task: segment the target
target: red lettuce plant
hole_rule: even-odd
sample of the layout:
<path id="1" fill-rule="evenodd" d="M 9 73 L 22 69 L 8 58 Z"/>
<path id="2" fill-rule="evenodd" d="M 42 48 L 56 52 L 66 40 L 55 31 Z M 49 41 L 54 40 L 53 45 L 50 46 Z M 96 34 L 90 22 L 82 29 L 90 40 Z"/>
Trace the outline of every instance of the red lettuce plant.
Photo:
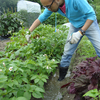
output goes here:
<path id="1" fill-rule="evenodd" d="M 88 97 L 83 98 L 82 96 L 88 91 L 96 88 L 97 89 L 99 90 L 100 88 L 99 86 L 100 82 L 100 59 L 97 58 L 97 56 L 95 57 L 87 58 L 86 61 L 81 62 L 77 67 L 76 65 L 74 72 L 73 70 L 72 83 L 71 81 L 68 85 L 68 83 L 65 85 L 60 88 L 62 88 L 67 86 L 68 87 L 67 89 L 69 94 L 75 94 L 74 100 L 90 100 L 90 98 Z"/>

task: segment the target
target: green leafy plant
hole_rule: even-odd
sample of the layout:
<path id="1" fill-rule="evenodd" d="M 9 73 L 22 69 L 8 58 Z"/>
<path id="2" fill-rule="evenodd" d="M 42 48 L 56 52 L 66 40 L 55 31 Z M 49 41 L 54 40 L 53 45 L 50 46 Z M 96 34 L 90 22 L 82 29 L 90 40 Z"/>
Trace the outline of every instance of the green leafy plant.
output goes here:
<path id="1" fill-rule="evenodd" d="M 14 32 L 15 32 L 19 31 L 22 27 L 22 25 L 23 21 L 21 20 L 19 15 L 17 13 L 13 13 L 9 11 L 6 13 L 5 13 L 1 16 L 0 17 L 0 36 L 5 36 L 10 34 L 10 35 Z"/>
<path id="2" fill-rule="evenodd" d="M 54 60 L 50 60 L 46 57 L 42 55 L 41 54 L 39 58 L 39 56 L 36 58 L 35 56 L 36 61 L 30 60 L 28 60 L 28 59 L 22 62 L 21 60 L 12 60 L 8 58 L 1 58 L 0 61 L 0 90 L 1 88 L 0 93 L 0 100 L 5 100 L 2 98 L 9 98 L 9 99 L 13 97 L 17 97 L 15 98 L 22 96 L 20 97 L 24 97 L 28 100 L 30 100 L 31 96 L 31 95 L 36 98 L 43 98 L 43 93 L 45 92 L 43 87 L 45 82 L 47 82 L 48 77 L 48 73 L 49 74 L 55 69 L 57 65 L 55 64 L 58 63 Z M 27 96 L 28 94 L 28 98 Z"/>
<path id="3" fill-rule="evenodd" d="M 45 93 L 44 84 L 45 83 L 46 83 L 50 75 L 55 72 L 57 65 L 58 67 L 59 60 L 63 51 L 63 46 L 66 40 L 67 36 L 66 27 L 63 26 L 58 28 L 63 30 L 58 32 L 54 32 L 55 29 L 49 25 L 41 25 L 35 30 L 30 39 L 32 43 L 28 43 L 25 37 L 25 36 L 27 33 L 28 29 L 25 29 L 24 27 L 18 32 L 13 33 L 10 39 L 11 39 L 11 41 L 7 43 L 7 45 L 4 52 L 0 52 L 0 95 L 0 100 L 24 100 L 29 100 L 32 98 L 43 98 L 43 94 Z M 58 35 L 59 33 L 59 37 Z M 65 36 L 66 34 L 66 38 Z"/>
<path id="4" fill-rule="evenodd" d="M 25 38 L 25 34 L 27 34 L 27 29 L 25 30 L 24 28 L 17 33 L 12 34 L 15 35 L 11 37 L 11 42 L 9 43 L 8 44 L 5 49 L 7 53 L 6 52 L 6 56 L 10 57 L 11 55 L 14 60 L 13 56 L 16 55 L 17 58 L 21 57 L 17 55 L 19 54 L 20 55 L 22 54 L 20 53 L 24 51 L 23 57 L 21 56 L 23 59 L 27 59 L 28 56 L 28 55 L 37 54 L 37 55 L 40 54 L 47 54 L 51 60 L 51 58 L 58 59 L 60 59 L 63 52 L 63 48 L 66 41 L 68 31 L 65 31 L 66 28 L 65 26 L 61 27 L 59 27 L 59 29 L 63 29 L 64 31 L 54 32 L 55 30 L 55 28 L 53 28 L 49 25 L 42 25 L 39 27 L 35 30 L 34 29 L 34 33 L 32 33 L 32 35 L 30 39 L 31 40 L 31 44 L 28 44 Z M 27 56 L 25 56 L 26 54 Z M 30 52 L 27 52 L 28 51 Z"/>
<path id="5" fill-rule="evenodd" d="M 89 96 L 90 97 L 94 99 L 95 100 L 99 100 L 100 98 L 100 89 L 99 91 L 96 89 L 92 89 L 94 90 L 91 90 L 84 94 L 83 97 Z"/>
<path id="6" fill-rule="evenodd" d="M 4 0 L 0 0 L 0 10 L 2 13 L 2 15 L 5 11 L 7 14 L 8 9 L 10 10 L 8 11 L 16 12 L 17 6 L 17 4 L 18 0 L 9 0 L 11 1 L 7 0 L 3 1 Z"/>
<path id="7" fill-rule="evenodd" d="M 91 90 L 94 89 L 98 89 L 99 91 L 100 87 L 99 85 L 100 83 L 100 59 L 97 59 L 97 55 L 96 57 L 87 58 L 86 61 L 81 62 L 78 66 L 75 67 L 75 70 L 73 70 L 73 74 L 72 81 L 64 86 L 63 87 L 69 86 L 68 87 L 68 93 L 71 94 L 75 94 L 74 100 L 86 100 L 84 99 L 90 100 L 90 98 L 88 97 L 82 98 L 82 95 L 86 93 L 86 92 Z"/>

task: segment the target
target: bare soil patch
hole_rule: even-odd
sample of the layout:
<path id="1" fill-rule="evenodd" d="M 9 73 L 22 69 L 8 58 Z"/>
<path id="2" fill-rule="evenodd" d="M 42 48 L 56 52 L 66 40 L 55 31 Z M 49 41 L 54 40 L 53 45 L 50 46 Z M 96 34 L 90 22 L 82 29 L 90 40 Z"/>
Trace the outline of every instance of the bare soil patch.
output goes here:
<path id="1" fill-rule="evenodd" d="M 0 51 L 4 51 L 4 49 L 7 44 L 7 42 L 10 42 L 10 38 L 6 38 L 8 39 L 0 39 Z"/>

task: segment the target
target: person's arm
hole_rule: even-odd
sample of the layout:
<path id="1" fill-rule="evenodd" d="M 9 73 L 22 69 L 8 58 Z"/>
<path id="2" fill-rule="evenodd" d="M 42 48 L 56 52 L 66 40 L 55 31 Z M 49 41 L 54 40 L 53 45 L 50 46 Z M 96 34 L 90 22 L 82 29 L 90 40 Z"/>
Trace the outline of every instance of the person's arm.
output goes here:
<path id="1" fill-rule="evenodd" d="M 25 36 L 28 42 L 30 41 L 31 34 L 32 30 L 33 32 L 35 28 L 36 28 L 44 21 L 53 13 L 47 9 L 45 9 L 43 13 L 36 19 L 30 27 L 29 30 L 28 35 Z"/>
<path id="2" fill-rule="evenodd" d="M 30 33 L 31 32 L 36 28 L 44 21 L 53 13 L 46 8 L 42 14 L 35 20 L 29 29 Z"/>
<path id="3" fill-rule="evenodd" d="M 75 32 L 71 34 L 71 38 L 70 43 L 74 44 L 78 42 L 80 40 L 81 36 L 83 36 L 85 31 L 87 30 L 96 18 L 96 15 L 93 9 L 86 0 L 75 0 L 75 4 L 77 5 L 77 9 L 82 13 L 84 14 L 82 15 L 85 15 L 87 19 L 85 23 L 81 29 L 77 32 Z"/>
<path id="4" fill-rule="evenodd" d="M 38 19 L 36 19 L 33 23 L 29 29 L 30 33 L 31 32 L 41 24 L 40 20 Z"/>

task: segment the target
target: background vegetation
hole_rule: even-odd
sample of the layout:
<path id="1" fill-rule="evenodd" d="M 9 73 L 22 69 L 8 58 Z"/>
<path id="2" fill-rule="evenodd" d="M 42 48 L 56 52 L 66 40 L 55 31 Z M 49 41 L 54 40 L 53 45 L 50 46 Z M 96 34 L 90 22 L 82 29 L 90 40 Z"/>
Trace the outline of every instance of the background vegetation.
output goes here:
<path id="1" fill-rule="evenodd" d="M 5 12 L 7 12 L 7 10 L 14 12 L 17 10 L 17 4 L 18 0 L 0 0 L 0 15 L 1 15 Z"/>

